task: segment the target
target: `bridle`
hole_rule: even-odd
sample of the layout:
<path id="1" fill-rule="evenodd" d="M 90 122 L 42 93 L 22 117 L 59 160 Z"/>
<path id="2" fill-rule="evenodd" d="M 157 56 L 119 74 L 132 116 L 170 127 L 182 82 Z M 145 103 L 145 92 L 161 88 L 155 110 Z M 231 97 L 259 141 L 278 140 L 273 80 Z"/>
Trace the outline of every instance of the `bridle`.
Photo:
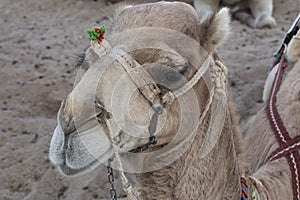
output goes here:
<path id="1" fill-rule="evenodd" d="M 287 46 L 292 38 L 297 32 L 299 29 L 299 16 L 291 30 L 286 36 L 282 45 L 275 56 L 274 62 L 272 68 L 279 63 L 278 69 L 271 91 L 266 108 L 266 111 L 270 125 L 280 146 L 269 156 L 266 162 L 269 162 L 284 157 L 287 159 L 292 173 L 292 179 L 294 199 L 300 199 L 300 156 L 298 151 L 300 148 L 300 137 L 291 138 L 288 133 L 281 119 L 276 106 L 276 95 L 279 89 L 283 75 L 286 66 L 284 54 Z M 159 104 L 155 103 L 156 96 L 161 93 L 153 80 L 143 68 L 144 67 L 135 67 L 140 65 L 132 59 L 130 57 L 125 51 L 120 50 L 114 52 L 117 58 L 117 60 L 128 74 L 134 83 L 138 86 L 141 93 L 148 101 L 154 112 L 151 118 L 150 124 L 148 128 L 149 132 L 149 142 L 137 148 L 130 151 L 130 152 L 135 153 L 142 152 L 149 148 L 149 146 L 157 144 L 157 142 L 155 134 L 158 118 L 166 107 L 171 104 L 176 97 L 176 93 L 181 96 L 187 89 L 191 89 L 208 70 L 208 67 L 200 73 L 198 72 L 202 70 L 197 70 L 198 75 L 197 77 L 194 76 L 188 84 L 185 84 L 186 88 L 182 88 L 172 93 L 165 94 L 164 98 L 161 98 Z M 107 167 L 109 182 L 111 186 L 110 192 L 112 200 L 116 200 L 117 196 L 114 184 L 114 177 L 111 162 L 115 159 L 119 162 L 119 168 L 122 169 L 119 153 L 115 152 L 114 156 L 109 159 Z M 138 199 L 138 193 L 129 183 L 123 171 L 120 170 L 120 173 L 123 185 L 128 195 L 129 199 Z M 93 43 L 96 52 L 99 51 L 99 56 L 103 54 L 103 46 L 106 52 L 111 48 L 108 43 L 105 45 L 98 45 L 98 43 Z M 214 94 L 212 94 L 211 99 L 206 108 L 212 107 Z M 215 63 L 219 62 L 219 67 L 221 62 L 217 60 Z M 146 86 L 142 88 L 139 87 L 140 85 Z M 113 138 L 110 138 L 113 144 Z M 109 121 L 107 121 L 108 126 L 109 128 Z"/>
<path id="2" fill-rule="evenodd" d="M 211 116 L 209 120 L 209 127 L 201 148 L 204 151 L 201 151 L 200 157 L 205 157 L 212 149 L 217 142 L 221 134 L 227 113 L 228 115 L 227 104 L 227 95 L 225 91 L 226 85 L 226 76 L 227 72 L 226 68 L 219 59 L 215 56 L 212 58 L 209 54 L 196 69 L 196 71 L 192 78 L 179 88 L 173 91 L 170 91 L 163 93 L 152 78 L 144 68 L 127 53 L 127 49 L 124 50 L 124 46 L 116 46 L 113 44 L 119 44 L 114 39 L 103 40 L 101 44 L 97 41 L 92 41 L 91 47 L 99 56 L 108 55 L 114 58 L 115 61 L 119 63 L 129 76 L 132 81 L 136 86 L 142 95 L 149 103 L 154 112 L 152 116 L 148 127 L 149 137 L 149 141 L 143 145 L 131 150 L 129 153 L 137 153 L 142 152 L 149 148 L 151 145 L 155 145 L 157 141 L 155 134 L 156 132 L 158 119 L 168 105 L 171 105 L 174 100 L 188 91 L 193 88 L 200 79 L 203 79 L 208 89 L 210 97 L 200 117 L 199 123 L 200 125 L 210 110 L 211 112 Z M 112 200 L 117 200 L 117 194 L 114 185 L 114 176 L 111 164 L 115 159 L 118 164 L 118 170 L 125 190 L 129 199 L 138 200 L 138 193 L 136 189 L 132 187 L 124 173 L 121 158 L 122 156 L 126 156 L 127 153 L 122 153 L 115 151 L 113 156 L 109 158 L 107 164 L 108 178 L 110 185 L 110 194 Z M 168 29 L 166 30 L 159 28 L 152 27 L 150 28 L 139 28 L 134 30 L 135 33 L 140 31 L 142 33 L 136 34 L 142 38 L 135 38 L 135 42 L 144 39 L 143 34 L 145 29 L 151 29 L 151 37 L 156 38 L 161 37 L 154 34 L 164 32 L 167 33 L 162 35 L 174 34 L 174 31 Z M 105 119 L 109 134 L 110 140 L 114 148 L 116 146 L 116 142 L 113 137 L 110 119 Z M 114 38 L 122 38 L 127 33 L 122 33 Z M 209 67 L 212 63 L 213 67 Z M 213 123 L 218 125 L 212 125 Z M 145 32 L 150 32 L 149 30 Z"/>
<path id="3" fill-rule="evenodd" d="M 273 64 L 271 68 L 272 70 L 278 63 L 278 68 L 276 73 L 275 78 L 272 84 L 271 90 L 265 109 L 269 123 L 279 145 L 279 147 L 267 158 L 266 163 L 276 160 L 280 158 L 285 157 L 289 165 L 292 175 L 293 195 L 295 200 L 300 200 L 300 156 L 299 152 L 300 148 L 300 135 L 293 138 L 290 136 L 277 109 L 276 102 L 277 101 L 276 96 L 279 90 L 282 80 L 284 72 L 287 66 L 285 58 L 285 52 L 288 45 L 294 35 L 296 35 L 299 30 L 300 26 L 300 13 L 298 17 L 295 21 L 289 32 L 286 35 L 280 48 L 274 56 L 274 60 Z"/>

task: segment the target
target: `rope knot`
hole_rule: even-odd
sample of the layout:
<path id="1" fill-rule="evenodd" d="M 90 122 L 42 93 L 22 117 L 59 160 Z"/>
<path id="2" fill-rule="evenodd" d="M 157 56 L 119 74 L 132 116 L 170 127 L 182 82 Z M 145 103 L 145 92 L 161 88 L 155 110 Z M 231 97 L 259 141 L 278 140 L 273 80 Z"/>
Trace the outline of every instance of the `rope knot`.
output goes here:
<path id="1" fill-rule="evenodd" d="M 165 104 L 170 105 L 176 98 L 176 97 L 172 92 L 168 91 L 165 95 L 164 94 L 162 98 L 163 104 Z"/>
<path id="2" fill-rule="evenodd" d="M 215 97 L 219 99 L 221 98 L 225 98 L 226 96 L 226 81 L 227 69 L 223 63 L 221 61 L 217 60 L 215 62 L 216 66 L 215 64 L 212 68 L 211 75 L 211 77 L 215 85 Z"/>

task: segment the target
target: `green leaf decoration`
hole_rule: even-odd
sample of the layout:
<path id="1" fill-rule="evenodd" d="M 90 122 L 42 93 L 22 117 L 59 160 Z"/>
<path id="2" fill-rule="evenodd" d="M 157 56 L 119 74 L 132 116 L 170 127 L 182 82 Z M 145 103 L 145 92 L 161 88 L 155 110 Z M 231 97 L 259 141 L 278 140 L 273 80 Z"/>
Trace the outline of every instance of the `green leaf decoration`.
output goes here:
<path id="1" fill-rule="evenodd" d="M 100 33 L 97 33 L 95 30 L 91 29 L 87 29 L 86 31 L 90 39 L 93 40 L 93 41 L 98 39 L 100 35 Z"/>
<path id="2" fill-rule="evenodd" d="M 100 28 L 101 29 L 103 34 L 105 34 L 106 30 L 106 28 L 103 24 Z"/>

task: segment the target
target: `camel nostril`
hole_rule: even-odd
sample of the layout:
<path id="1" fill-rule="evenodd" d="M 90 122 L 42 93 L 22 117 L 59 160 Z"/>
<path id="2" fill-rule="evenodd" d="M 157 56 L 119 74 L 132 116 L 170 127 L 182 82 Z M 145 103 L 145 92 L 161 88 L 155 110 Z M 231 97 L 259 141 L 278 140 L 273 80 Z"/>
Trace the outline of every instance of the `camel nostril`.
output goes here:
<path id="1" fill-rule="evenodd" d="M 110 119 L 112 118 L 112 114 L 106 110 L 103 103 L 97 98 L 95 100 L 95 109 L 98 114 L 97 113 L 96 118 L 100 124 L 106 123 L 105 122 L 106 119 Z"/>
<path id="2" fill-rule="evenodd" d="M 63 131 L 59 125 L 58 125 L 55 130 L 52 138 L 51 141 L 49 153 L 49 157 L 52 163 L 59 165 L 63 163 L 65 158 L 64 151 L 64 145 L 65 139 Z"/>
<path id="3" fill-rule="evenodd" d="M 97 121 L 101 124 L 104 124 L 106 119 L 110 119 L 112 118 L 112 114 L 104 109 L 103 107 L 100 112 L 99 110 L 99 114 L 96 115 L 96 117 Z"/>
<path id="4" fill-rule="evenodd" d="M 75 123 L 73 119 L 73 115 L 69 114 L 69 112 L 67 112 L 68 106 L 67 108 L 68 104 L 66 101 L 67 100 L 63 101 L 60 108 L 58 113 L 58 117 L 57 121 L 63 131 L 66 135 L 75 131 L 76 129 Z"/>
<path id="5" fill-rule="evenodd" d="M 100 112 L 100 113 L 96 115 L 96 117 L 97 121 L 101 124 L 104 124 L 105 123 L 105 119 L 106 117 L 104 112 Z"/>
<path id="6" fill-rule="evenodd" d="M 111 119 L 113 117 L 111 113 L 110 112 L 106 112 L 106 117 L 107 119 Z"/>

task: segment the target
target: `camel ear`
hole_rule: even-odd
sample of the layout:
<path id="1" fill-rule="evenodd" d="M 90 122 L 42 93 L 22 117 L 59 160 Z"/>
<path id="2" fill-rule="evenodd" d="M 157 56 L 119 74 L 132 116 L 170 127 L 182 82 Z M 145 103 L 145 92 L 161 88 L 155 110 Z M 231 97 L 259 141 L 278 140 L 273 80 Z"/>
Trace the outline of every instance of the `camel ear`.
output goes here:
<path id="1" fill-rule="evenodd" d="M 231 30 L 231 24 L 230 26 L 231 17 L 229 13 L 229 9 L 227 8 L 222 8 L 219 12 L 214 15 L 209 19 L 204 22 L 201 26 L 205 31 L 205 33 L 202 44 L 206 47 L 208 47 L 208 50 L 213 51 L 224 43 L 230 34 Z"/>
<path id="2" fill-rule="evenodd" d="M 134 4 L 132 0 L 132 2 L 126 1 L 122 1 L 114 5 L 114 15 L 113 13 L 114 19 L 115 19 L 119 17 L 122 13 L 122 12 L 128 8 L 132 7 Z"/>

